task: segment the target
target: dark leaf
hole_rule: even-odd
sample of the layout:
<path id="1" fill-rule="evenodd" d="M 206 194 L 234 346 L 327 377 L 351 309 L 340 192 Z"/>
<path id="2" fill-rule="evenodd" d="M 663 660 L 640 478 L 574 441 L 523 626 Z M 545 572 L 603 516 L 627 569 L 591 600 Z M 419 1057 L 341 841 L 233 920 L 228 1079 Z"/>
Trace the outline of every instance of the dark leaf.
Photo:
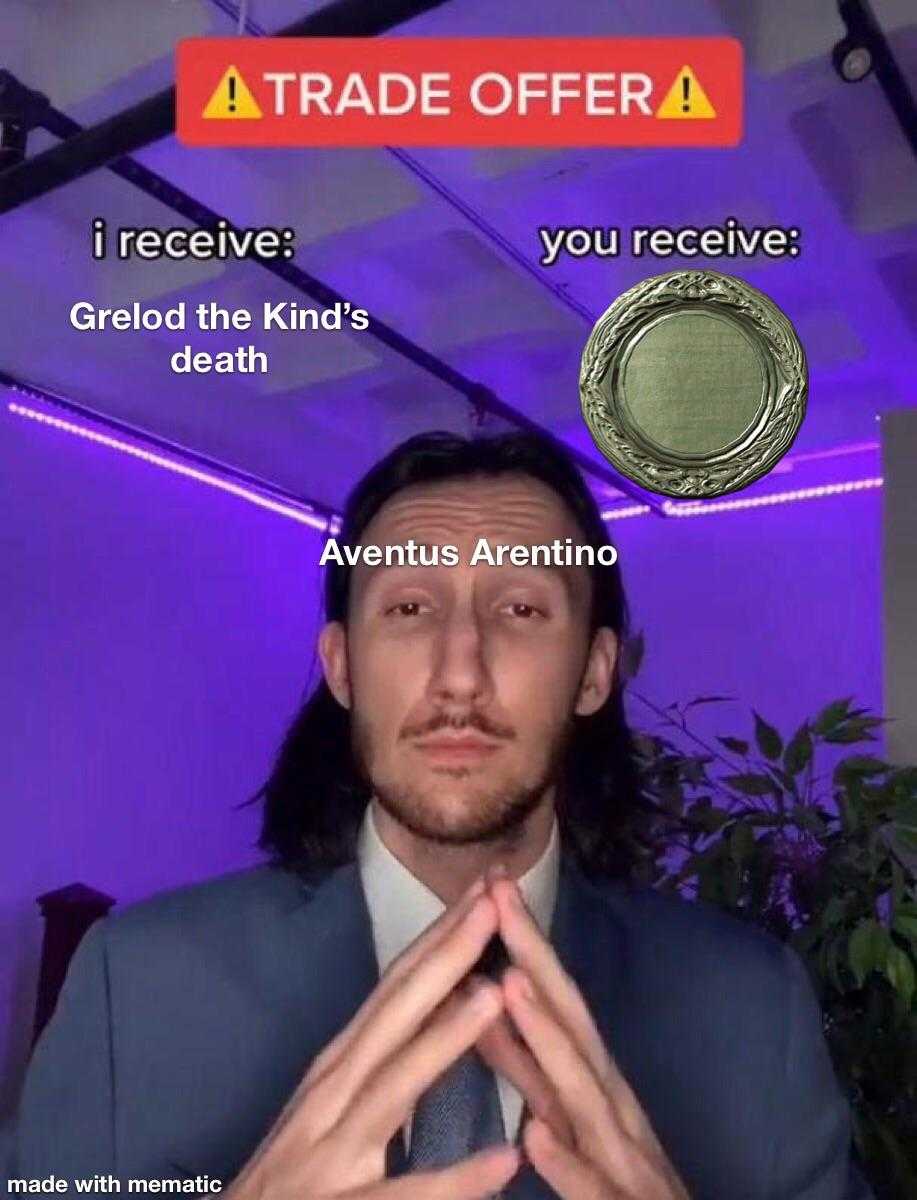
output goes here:
<path id="1" fill-rule="evenodd" d="M 706 780 L 706 760 L 700 757 L 686 759 L 682 765 L 683 775 L 687 781 L 695 786 L 699 786 Z"/>
<path id="2" fill-rule="evenodd" d="M 838 765 L 837 772 L 854 773 L 862 775 L 873 775 L 883 773 L 891 769 L 889 764 L 871 755 L 851 755 L 842 760 Z"/>
<path id="3" fill-rule="evenodd" d="M 685 705 L 686 710 L 696 706 L 733 701 L 734 697 L 722 695 L 708 695 L 698 697 L 692 700 Z"/>
<path id="4" fill-rule="evenodd" d="M 908 829 L 899 829 L 893 836 L 894 843 L 908 855 L 913 856 L 917 855 L 917 831 L 912 831 Z"/>
<path id="5" fill-rule="evenodd" d="M 815 927 L 821 933 L 827 932 L 833 926 L 839 925 L 845 919 L 846 906 L 839 896 L 831 896 L 829 900 L 818 917 Z"/>
<path id="6" fill-rule="evenodd" d="M 892 945 L 888 947 L 884 968 L 886 977 L 901 997 L 906 1008 L 910 1008 L 917 985 L 917 974 L 912 960 L 906 952 L 896 945 Z"/>
<path id="7" fill-rule="evenodd" d="M 908 913 L 910 907 L 904 898 L 907 885 L 903 868 L 897 860 L 892 859 L 891 865 L 892 875 L 892 895 L 891 900 L 893 909 L 898 912 Z M 914 915 L 917 919 L 917 906 L 914 906 Z"/>
<path id="8" fill-rule="evenodd" d="M 689 855 L 676 874 L 675 879 L 679 883 L 699 875 L 706 864 L 721 856 L 723 849 L 721 843 L 718 841 L 711 846 L 701 852 Z"/>
<path id="9" fill-rule="evenodd" d="M 751 772 L 727 775 L 723 777 L 723 782 L 729 786 L 750 796 L 761 796 L 773 794 L 776 788 L 773 783 L 766 775 Z"/>
<path id="10" fill-rule="evenodd" d="M 814 732 L 821 735 L 826 733 L 843 721 L 848 712 L 852 697 L 833 701 L 822 709 L 816 717 L 812 727 Z"/>
<path id="11" fill-rule="evenodd" d="M 888 781 L 893 790 L 896 799 L 901 799 L 917 794 L 917 768 L 906 768 L 900 769 L 896 768 Z"/>
<path id="12" fill-rule="evenodd" d="M 804 926 L 794 931 L 789 938 L 790 945 L 801 955 L 807 955 L 813 948 L 819 939 L 819 933 L 813 926 Z"/>
<path id="13" fill-rule="evenodd" d="M 840 971 L 842 952 L 843 938 L 834 937 L 828 942 L 827 957 L 827 974 L 835 990 L 842 993 L 844 989 Z"/>
<path id="14" fill-rule="evenodd" d="M 777 761 L 780 757 L 783 747 L 782 740 L 777 730 L 763 719 L 758 713 L 753 711 L 755 726 L 755 735 L 758 746 L 762 754 L 771 761 Z"/>
<path id="15" fill-rule="evenodd" d="M 747 741 L 737 738 L 729 736 L 720 736 L 716 739 L 729 750 L 742 756 L 747 755 L 750 747 Z"/>
<path id="16" fill-rule="evenodd" d="M 779 826 L 786 823 L 786 818 L 781 814 L 762 811 L 750 813 L 744 815 L 743 819 L 754 826 L 758 827 Z"/>
<path id="17" fill-rule="evenodd" d="M 848 721 L 825 734 L 824 741 L 829 743 L 840 744 L 850 744 L 862 741 L 875 741 L 876 739 L 868 732 L 871 727 L 864 718 Z"/>
<path id="18" fill-rule="evenodd" d="M 849 797 L 842 792 L 836 794 L 836 801 L 842 825 L 845 835 L 851 836 L 855 834 L 860 824 L 860 819 L 856 807 L 851 801 Z"/>
<path id="19" fill-rule="evenodd" d="M 865 728 L 870 729 L 879 727 L 889 722 L 889 718 L 870 716 L 864 716 L 859 719 L 857 723 Z M 864 713 L 868 711 L 864 709 Z"/>
<path id="20" fill-rule="evenodd" d="M 909 797 L 895 804 L 894 814 L 894 818 L 897 824 L 907 830 L 917 830 L 917 797 Z"/>
<path id="21" fill-rule="evenodd" d="M 652 758 L 658 751 L 656 740 L 650 736 L 642 733 L 635 733 L 633 736 L 633 743 L 637 753 L 646 758 Z"/>
<path id="22" fill-rule="evenodd" d="M 791 812 L 792 818 L 800 828 L 819 836 L 823 835 L 825 831 L 825 822 L 813 808 L 803 805 L 795 805 Z"/>
<path id="23" fill-rule="evenodd" d="M 705 832 L 712 833 L 718 830 L 731 819 L 731 814 L 726 810 L 707 804 L 696 804 L 685 814 L 691 821 Z"/>
<path id="24" fill-rule="evenodd" d="M 740 820 L 732 828 L 729 840 L 731 857 L 738 864 L 742 864 L 754 854 L 756 843 L 752 828 Z"/>
<path id="25" fill-rule="evenodd" d="M 895 1131 L 887 1125 L 884 1119 L 873 1113 L 873 1124 L 881 1144 L 875 1155 L 875 1162 L 894 1164 L 895 1176 L 901 1187 L 896 1189 L 900 1197 L 909 1197 L 917 1195 L 917 1169 L 908 1160 L 910 1156 L 907 1151 L 905 1143 L 897 1137 Z"/>
<path id="26" fill-rule="evenodd" d="M 781 768 L 775 765 L 765 764 L 765 772 L 775 781 L 775 791 L 787 791 L 796 794 L 797 790 L 795 779 L 788 773 Z"/>
<path id="27" fill-rule="evenodd" d="M 889 765 L 881 760 L 869 755 L 851 755 L 840 761 L 836 766 L 833 773 L 833 782 L 842 787 L 849 786 L 853 778 L 863 779 L 881 774 L 891 769 Z"/>
<path id="28" fill-rule="evenodd" d="M 787 747 L 783 759 L 785 768 L 792 777 L 798 774 L 811 762 L 813 748 L 808 723 L 804 723 L 796 732 Z"/>
<path id="29" fill-rule="evenodd" d="M 911 915 L 906 912 L 899 912 L 896 916 L 893 922 L 892 928 L 910 941 L 917 952 L 917 915 Z"/>
<path id="30" fill-rule="evenodd" d="M 875 920 L 869 919 L 860 922 L 853 931 L 848 941 L 848 962 L 859 987 L 863 986 L 866 976 L 874 969 L 883 970 L 885 966 L 890 940 L 885 930 Z"/>

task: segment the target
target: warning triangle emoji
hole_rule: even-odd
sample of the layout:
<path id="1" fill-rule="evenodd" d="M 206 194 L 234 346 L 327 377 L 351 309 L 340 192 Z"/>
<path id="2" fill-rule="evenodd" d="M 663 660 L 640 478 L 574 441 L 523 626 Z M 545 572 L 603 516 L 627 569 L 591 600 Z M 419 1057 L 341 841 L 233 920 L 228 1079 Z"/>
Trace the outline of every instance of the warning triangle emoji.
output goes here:
<path id="1" fill-rule="evenodd" d="M 202 113 L 203 119 L 257 119 L 262 117 L 262 111 L 235 65 L 230 65 L 217 86 Z"/>
<path id="2" fill-rule="evenodd" d="M 718 115 L 690 66 L 685 65 L 679 72 L 655 114 L 656 118 L 686 120 L 714 118 Z"/>

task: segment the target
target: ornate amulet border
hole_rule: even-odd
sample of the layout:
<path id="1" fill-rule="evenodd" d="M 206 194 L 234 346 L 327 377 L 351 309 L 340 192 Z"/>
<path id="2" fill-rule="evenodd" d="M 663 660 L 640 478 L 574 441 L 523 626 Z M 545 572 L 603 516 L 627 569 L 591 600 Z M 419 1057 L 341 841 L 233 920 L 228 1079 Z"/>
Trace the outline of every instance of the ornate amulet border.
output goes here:
<path id="1" fill-rule="evenodd" d="M 769 297 L 739 278 L 717 272 L 697 269 L 676 271 L 648 278 L 619 296 L 597 321 L 584 349 L 579 379 L 583 417 L 599 450 L 619 472 L 652 492 L 683 499 L 715 497 L 744 488 L 767 473 L 791 447 L 805 416 L 808 380 L 805 354 L 791 322 Z M 624 388 L 625 367 L 636 344 L 661 321 L 697 313 L 718 317 L 737 328 L 754 349 L 762 373 L 761 400 L 748 426 L 717 451 L 693 454 L 664 447 L 642 430 L 627 405 Z M 672 365 L 677 382 L 678 363 Z"/>

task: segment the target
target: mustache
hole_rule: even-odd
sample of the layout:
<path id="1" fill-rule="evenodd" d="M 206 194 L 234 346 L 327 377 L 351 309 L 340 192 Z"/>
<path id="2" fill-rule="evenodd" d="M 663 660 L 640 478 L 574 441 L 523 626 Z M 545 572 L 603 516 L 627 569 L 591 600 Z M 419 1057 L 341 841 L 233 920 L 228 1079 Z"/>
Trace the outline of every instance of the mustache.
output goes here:
<path id="1" fill-rule="evenodd" d="M 511 726 L 503 725 L 476 711 L 460 715 L 451 715 L 447 713 L 438 713 L 423 722 L 404 725 L 398 739 L 403 740 L 430 735 L 445 729 L 454 730 L 471 729 L 491 738 L 505 740 L 515 739 L 517 733 Z"/>

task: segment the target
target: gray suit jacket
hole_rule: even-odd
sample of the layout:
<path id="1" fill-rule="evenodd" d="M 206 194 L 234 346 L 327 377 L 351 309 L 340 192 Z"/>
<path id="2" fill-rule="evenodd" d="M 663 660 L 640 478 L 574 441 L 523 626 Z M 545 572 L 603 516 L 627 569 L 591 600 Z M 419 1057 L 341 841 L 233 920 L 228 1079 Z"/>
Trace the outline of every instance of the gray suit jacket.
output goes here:
<path id="1" fill-rule="evenodd" d="M 74 958 L 54 1017 L 35 1049 L 5 1170 L 13 1177 L 80 1177 L 109 1172 L 122 1178 L 211 1175 L 229 1182 L 252 1153 L 317 1053 L 348 1021 L 379 979 L 367 909 L 356 865 L 350 864 L 308 883 L 278 868 L 259 868 L 167 894 L 105 919 L 90 930 Z M 589 881 L 564 858 L 551 938 L 694 1200 L 867 1200 L 869 1192 L 849 1166 L 849 1119 L 821 1035 L 819 1014 L 801 963 L 780 944 L 711 909 Z M 526 1165 L 506 1191 L 511 1200 L 547 1200 L 555 1193 Z"/>

